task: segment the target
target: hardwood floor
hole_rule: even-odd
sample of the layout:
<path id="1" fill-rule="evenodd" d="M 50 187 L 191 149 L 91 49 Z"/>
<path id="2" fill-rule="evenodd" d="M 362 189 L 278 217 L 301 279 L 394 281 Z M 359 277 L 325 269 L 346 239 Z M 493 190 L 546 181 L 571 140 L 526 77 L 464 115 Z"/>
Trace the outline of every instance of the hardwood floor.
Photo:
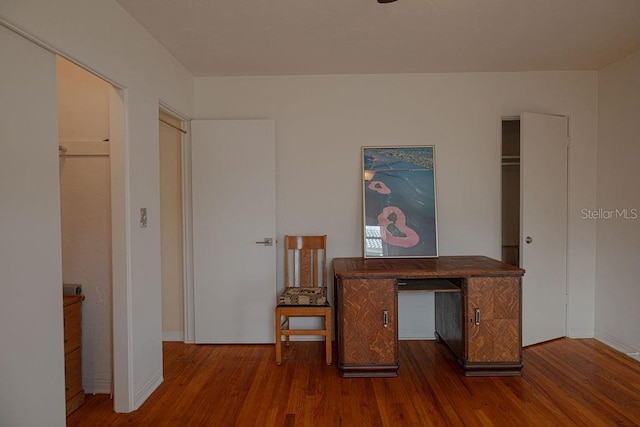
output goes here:
<path id="1" fill-rule="evenodd" d="M 295 342 L 283 350 L 283 365 L 275 365 L 274 345 L 189 345 L 178 343 L 164 343 L 164 382 L 138 411 L 128 414 L 113 414 L 112 403 L 106 395 L 88 396 L 85 404 L 66 419 L 69 426 L 385 426 L 640 426 L 640 363 L 592 339 L 561 339 L 524 349 L 524 376 L 475 378 L 461 376 L 453 358 L 444 346 L 434 341 L 400 341 L 400 377 L 385 379 L 340 378 L 335 365 L 324 365 L 323 342 Z"/>

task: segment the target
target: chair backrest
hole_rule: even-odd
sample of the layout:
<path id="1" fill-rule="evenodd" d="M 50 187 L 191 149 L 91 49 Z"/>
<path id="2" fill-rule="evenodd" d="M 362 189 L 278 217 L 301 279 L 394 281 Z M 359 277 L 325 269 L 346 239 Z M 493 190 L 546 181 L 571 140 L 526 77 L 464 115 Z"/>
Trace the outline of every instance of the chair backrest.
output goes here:
<path id="1" fill-rule="evenodd" d="M 285 287 L 326 287 L 326 235 L 316 236 L 292 236 L 286 235 L 284 238 L 285 258 L 284 263 L 285 273 L 285 277 L 284 281 Z"/>

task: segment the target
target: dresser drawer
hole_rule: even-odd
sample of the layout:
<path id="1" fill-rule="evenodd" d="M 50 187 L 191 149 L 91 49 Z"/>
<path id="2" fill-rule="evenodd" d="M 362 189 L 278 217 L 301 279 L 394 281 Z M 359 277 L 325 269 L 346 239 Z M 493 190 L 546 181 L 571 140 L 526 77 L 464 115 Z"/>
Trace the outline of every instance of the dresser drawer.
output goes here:
<path id="1" fill-rule="evenodd" d="M 68 415 L 81 405 L 85 400 L 84 391 L 82 385 L 82 353 L 81 344 L 82 300 L 85 298 L 81 295 L 63 296 L 64 323 L 65 379 L 66 415 Z"/>
<path id="2" fill-rule="evenodd" d="M 64 348 L 65 354 L 80 348 L 81 346 L 81 304 L 73 304 L 64 307 Z"/>
<path id="3" fill-rule="evenodd" d="M 65 355 L 65 377 L 66 399 L 70 398 L 82 390 L 81 359 L 81 348 Z"/>

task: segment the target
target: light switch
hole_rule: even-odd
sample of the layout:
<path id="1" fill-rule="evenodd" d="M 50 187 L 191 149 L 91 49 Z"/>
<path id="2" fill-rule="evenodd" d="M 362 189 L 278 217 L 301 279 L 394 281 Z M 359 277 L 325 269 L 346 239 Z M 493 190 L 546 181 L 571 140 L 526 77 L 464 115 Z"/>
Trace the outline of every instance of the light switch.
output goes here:
<path id="1" fill-rule="evenodd" d="M 140 211 L 140 228 L 146 228 L 147 226 L 147 208 L 141 208 Z"/>

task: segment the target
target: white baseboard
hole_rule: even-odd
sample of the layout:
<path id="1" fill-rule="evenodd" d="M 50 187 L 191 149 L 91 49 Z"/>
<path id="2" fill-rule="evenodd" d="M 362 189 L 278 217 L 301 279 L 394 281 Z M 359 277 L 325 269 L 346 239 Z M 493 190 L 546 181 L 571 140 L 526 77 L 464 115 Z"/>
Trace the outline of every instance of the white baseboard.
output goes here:
<path id="1" fill-rule="evenodd" d="M 398 331 L 399 336 L 399 340 L 434 340 L 436 339 L 434 331 L 428 331 L 424 329 L 402 329 Z"/>
<path id="2" fill-rule="evenodd" d="M 290 337 L 290 341 L 323 341 L 325 340 L 324 336 L 320 336 L 314 335 L 316 336 L 308 335 L 310 336 L 300 335 L 291 335 Z M 282 338 L 282 341 L 284 341 L 284 338 Z"/>
<path id="3" fill-rule="evenodd" d="M 595 333 L 593 328 L 570 328 L 567 332 L 567 336 L 570 338 L 577 338 L 575 339 L 584 338 L 594 338 L 594 333 Z"/>
<path id="4" fill-rule="evenodd" d="M 137 410 L 146 400 L 158 387 L 163 381 L 162 370 L 159 370 L 140 390 L 135 393 L 134 398 L 134 410 Z"/>
<path id="5" fill-rule="evenodd" d="M 112 392 L 111 388 L 112 382 L 111 378 L 99 378 L 86 381 L 83 381 L 84 392 L 87 394 L 111 394 Z"/>
<path id="6" fill-rule="evenodd" d="M 399 340 L 435 340 L 436 338 L 433 331 L 429 332 L 422 329 L 416 330 L 399 330 Z M 290 337 L 290 341 L 324 341 L 324 337 L 320 336 L 313 336 L 295 335 Z"/>
<path id="7" fill-rule="evenodd" d="M 176 341 L 183 342 L 184 340 L 184 335 L 183 331 L 163 331 L 163 335 L 162 340 L 165 341 Z"/>
<path id="8" fill-rule="evenodd" d="M 621 352 L 635 359 L 640 361 L 640 349 L 634 347 L 620 339 L 614 336 L 604 332 L 596 329 L 595 334 L 595 338 L 601 342 L 616 350 Z"/>

